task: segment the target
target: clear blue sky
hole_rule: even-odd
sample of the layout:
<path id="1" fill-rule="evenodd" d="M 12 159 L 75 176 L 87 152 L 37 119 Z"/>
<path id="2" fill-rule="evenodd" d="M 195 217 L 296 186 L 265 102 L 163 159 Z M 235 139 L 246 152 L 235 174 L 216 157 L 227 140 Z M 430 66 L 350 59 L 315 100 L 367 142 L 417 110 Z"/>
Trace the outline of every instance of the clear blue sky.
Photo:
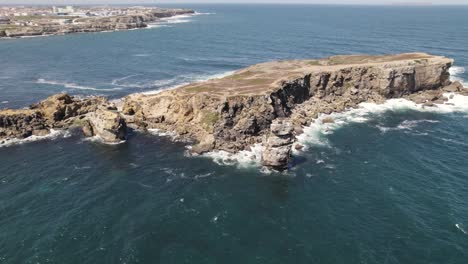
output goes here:
<path id="1" fill-rule="evenodd" d="M 390 0 L 331 0 L 327 1 L 321 0 L 294 0 L 290 1 L 282 0 L 160 0 L 162 1 L 154 0 L 0 0 L 0 4 L 139 4 L 148 3 L 152 4 L 165 3 L 254 3 L 279 3 L 283 4 L 294 3 L 327 4 L 370 4 L 377 5 L 399 3 L 421 4 L 428 3 L 435 5 L 468 4 L 468 0 Z"/>

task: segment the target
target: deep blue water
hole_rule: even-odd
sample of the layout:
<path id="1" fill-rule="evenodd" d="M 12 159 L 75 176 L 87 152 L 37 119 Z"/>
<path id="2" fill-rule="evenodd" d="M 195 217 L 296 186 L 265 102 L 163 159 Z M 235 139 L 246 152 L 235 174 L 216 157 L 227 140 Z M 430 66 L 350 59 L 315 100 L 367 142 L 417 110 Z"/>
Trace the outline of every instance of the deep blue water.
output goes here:
<path id="1" fill-rule="evenodd" d="M 295 157 L 295 166 L 287 173 L 264 174 L 256 167 L 241 168 L 217 164 L 208 158 L 186 158 L 184 145 L 163 137 L 134 132 L 126 144 L 109 146 L 83 140 L 78 135 L 0 148 L 0 263 L 346 263 L 468 263 L 468 142 L 468 112 L 439 113 L 400 109 L 381 113 L 370 113 L 367 122 L 348 123 L 328 135 L 318 135 L 325 145 L 310 144 L 308 151 Z M 422 51 L 454 58 L 459 70 L 456 78 L 468 79 L 461 67 L 468 66 L 468 7 L 390 7 L 286 5 L 196 5 L 191 7 L 205 15 L 183 18 L 159 28 L 109 33 L 83 34 L 0 41 L 0 107 L 22 107 L 55 93 L 66 92 L 76 95 L 102 94 L 116 99 L 130 93 L 155 90 L 202 79 L 264 61 L 282 59 L 316 58 L 339 54 L 369 53 L 374 54 Z"/>

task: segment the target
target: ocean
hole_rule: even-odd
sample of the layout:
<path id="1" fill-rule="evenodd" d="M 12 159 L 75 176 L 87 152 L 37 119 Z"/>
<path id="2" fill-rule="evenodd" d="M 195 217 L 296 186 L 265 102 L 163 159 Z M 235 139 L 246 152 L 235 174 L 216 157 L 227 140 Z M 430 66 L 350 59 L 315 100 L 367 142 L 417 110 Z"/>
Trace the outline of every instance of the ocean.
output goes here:
<path id="1" fill-rule="evenodd" d="M 290 170 L 282 173 L 264 171 L 257 165 L 258 149 L 236 155 L 234 161 L 222 152 L 199 157 L 188 157 L 185 143 L 173 141 L 170 134 L 132 132 L 126 144 L 107 145 L 83 139 L 76 131 L 54 132 L 49 138 L 18 142 L 0 147 L 0 263 L 289 263 L 468 263 L 468 120 L 468 101 L 466 97 L 456 97 L 454 106 L 433 110 L 421 109 L 401 100 L 392 100 L 382 105 L 365 104 L 353 111 L 335 115 L 336 124 L 309 126 L 299 140 L 307 147 L 304 152 L 296 153 Z M 63 92 L 78 96 L 102 95 L 117 99 L 134 92 L 152 92 L 219 76 L 259 62 L 287 59 L 319 58 L 340 54 L 384 54 L 419 51 L 455 58 L 455 64 L 451 71 L 452 79 L 467 83 L 468 77 L 468 7 L 399 7 L 291 5 L 171 5 L 196 9 L 197 15 L 176 17 L 140 30 L 0 40 L 0 108 L 25 107 L 50 95 Z"/>

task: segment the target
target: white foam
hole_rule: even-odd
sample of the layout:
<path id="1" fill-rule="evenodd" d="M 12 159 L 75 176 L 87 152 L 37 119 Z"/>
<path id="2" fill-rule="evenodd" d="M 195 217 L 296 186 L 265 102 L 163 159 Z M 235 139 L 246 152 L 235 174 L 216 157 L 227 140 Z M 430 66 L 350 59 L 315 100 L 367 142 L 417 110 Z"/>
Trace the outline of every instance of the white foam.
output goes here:
<path id="1" fill-rule="evenodd" d="M 69 83 L 56 81 L 46 80 L 41 78 L 37 80 L 36 83 L 41 84 L 47 84 L 51 85 L 62 86 L 66 88 L 73 89 L 85 90 L 104 91 L 111 91 L 120 90 L 123 89 L 118 87 L 114 88 L 110 88 L 106 89 L 107 88 L 102 89 L 93 87 L 79 85 L 74 83 Z"/>
<path id="2" fill-rule="evenodd" d="M 455 223 L 455 227 L 461 231 L 465 234 L 468 234 L 462 226 L 462 225 L 457 223 L 456 225 Z"/>
<path id="3" fill-rule="evenodd" d="M 194 15 L 177 15 L 175 16 L 170 17 L 166 18 L 160 20 L 163 22 L 169 24 L 174 24 L 187 23 L 191 22 L 191 20 L 187 18 L 190 18 Z"/>
<path id="4" fill-rule="evenodd" d="M 177 133 L 173 132 L 169 132 L 158 129 L 147 129 L 147 130 L 150 134 L 159 136 L 164 137 L 169 137 L 173 139 L 174 140 L 178 138 L 178 137 Z"/>
<path id="5" fill-rule="evenodd" d="M 378 125 L 376 127 L 383 133 L 385 133 L 389 131 L 404 130 L 412 130 L 420 124 L 423 123 L 438 123 L 441 121 L 433 120 L 428 120 L 422 119 L 424 120 L 405 120 L 399 124 L 395 127 L 386 127 Z"/>
<path id="6" fill-rule="evenodd" d="M 202 12 L 194 12 L 196 13 L 192 14 L 193 16 L 206 15 L 214 15 L 217 13 L 213 13 L 205 12 L 206 13 Z"/>
<path id="7" fill-rule="evenodd" d="M 169 25 L 165 25 L 156 23 L 150 23 L 152 24 L 147 24 L 147 27 L 145 28 L 150 29 L 165 27 L 170 27 Z"/>
<path id="8" fill-rule="evenodd" d="M 452 66 L 449 70 L 450 76 L 450 80 L 453 81 L 459 81 L 464 87 L 468 88 L 468 82 L 467 82 L 459 75 L 463 75 L 465 73 L 465 69 L 464 67 L 456 66 Z"/>
<path id="9" fill-rule="evenodd" d="M 352 109 L 342 113 L 333 113 L 328 115 L 322 114 L 310 126 L 304 127 L 304 133 L 297 137 L 299 143 L 306 145 L 326 146 L 330 145 L 326 136 L 333 133 L 337 129 L 345 125 L 352 123 L 360 123 L 365 122 L 371 118 L 371 114 L 381 114 L 388 111 L 392 111 L 413 110 L 417 111 L 441 113 L 464 112 L 468 112 L 468 96 L 464 96 L 452 93 L 443 94 L 450 99 L 445 104 L 438 104 L 434 107 L 424 107 L 424 106 L 405 99 L 391 99 L 382 104 L 368 103 L 361 103 L 356 109 Z M 382 127 L 378 127 L 383 133 L 393 130 L 402 130 L 414 128 L 418 123 L 425 122 L 438 122 L 434 120 L 417 120 L 415 121 L 405 121 L 394 128 Z M 332 118 L 334 123 L 321 122 L 326 118 Z"/>
<path id="10" fill-rule="evenodd" d="M 220 165 L 231 165 L 231 166 L 235 165 L 239 167 L 245 168 L 250 167 L 257 167 L 261 165 L 262 144 L 256 144 L 252 146 L 251 145 L 250 150 L 246 150 L 235 153 L 229 153 L 225 151 L 215 151 L 204 154 L 202 156 L 211 158 L 216 163 Z"/>
<path id="11" fill-rule="evenodd" d="M 96 142 L 101 144 L 110 145 L 118 145 L 122 144 L 126 142 L 126 140 L 122 140 L 118 142 L 107 142 L 99 136 L 97 134 L 96 136 L 84 138 L 83 140 L 86 141 Z"/>
<path id="12" fill-rule="evenodd" d="M 49 134 L 44 136 L 37 136 L 33 135 L 29 137 L 22 139 L 15 138 L 11 138 L 0 141 L 0 148 L 5 147 L 27 143 L 44 140 L 51 140 L 55 139 L 59 137 L 69 137 L 70 135 L 69 131 L 63 130 L 57 130 L 51 129 Z"/>
<path id="13" fill-rule="evenodd" d="M 2 104 L 6 104 L 10 102 L 8 101 L 1 101 L 0 103 Z"/>

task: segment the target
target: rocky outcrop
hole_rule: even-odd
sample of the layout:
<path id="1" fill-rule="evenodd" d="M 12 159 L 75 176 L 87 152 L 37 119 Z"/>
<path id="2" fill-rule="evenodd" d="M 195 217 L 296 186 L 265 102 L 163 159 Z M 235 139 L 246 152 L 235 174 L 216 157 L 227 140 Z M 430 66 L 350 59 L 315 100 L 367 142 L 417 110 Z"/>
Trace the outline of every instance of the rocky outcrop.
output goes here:
<path id="1" fill-rule="evenodd" d="M 97 109 L 97 110 L 88 114 L 88 119 L 90 126 L 85 126 L 85 135 L 92 136 L 97 136 L 105 142 L 110 143 L 118 143 L 126 139 L 127 135 L 127 129 L 126 122 L 118 112 L 114 110 L 101 109 Z"/>
<path id="2" fill-rule="evenodd" d="M 67 129 L 73 127 L 82 127 L 86 136 L 97 136 L 101 138 L 106 142 L 113 143 L 126 139 L 126 123 L 116 111 L 117 108 L 104 97 L 94 97 L 79 99 L 70 96 L 66 94 L 58 94 L 52 96 L 37 104 L 31 105 L 29 109 L 12 110 L 8 109 L 0 111 L 0 141 L 13 138 L 26 138 L 33 135 L 38 135 L 42 136 L 50 133 L 50 129 Z"/>
<path id="3" fill-rule="evenodd" d="M 152 95 L 137 94 L 126 97 L 123 109 L 125 115 L 133 116 L 129 125 L 142 129 L 153 128 L 176 132 L 180 136 L 193 139 L 199 143 L 192 148 L 193 152 L 201 153 L 213 150 L 221 150 L 232 152 L 248 149 L 252 144 L 264 143 L 264 137 L 270 133 L 271 124 L 278 118 L 289 119 L 295 134 L 301 133 L 302 127 L 308 124 L 321 113 L 340 112 L 356 106 L 362 102 L 373 102 L 380 103 L 387 99 L 408 96 L 419 92 L 440 90 L 450 84 L 448 71 L 453 61 L 447 58 L 420 53 L 380 56 L 338 56 L 320 60 L 288 61 L 272 62 L 255 65 L 223 78 L 189 85 Z M 265 164 L 270 163 L 271 158 L 265 157 Z"/>
<path id="4" fill-rule="evenodd" d="M 422 53 L 409 53 L 396 55 L 374 56 L 337 56 L 319 60 L 305 60 L 270 62 L 251 66 L 226 77 L 188 85 L 156 94 L 133 94 L 124 98 L 119 115 L 115 106 L 102 97 L 82 99 L 75 99 L 67 95 L 57 95 L 31 107 L 27 112 L 3 113 L 3 133 L 0 138 L 15 135 L 22 137 L 30 135 L 37 131 L 57 127 L 66 128 L 78 123 L 87 136 L 99 136 L 109 142 L 117 142 L 125 138 L 126 126 L 141 130 L 154 129 L 174 132 L 181 138 L 195 141 L 190 151 L 199 154 L 214 150 L 221 150 L 233 153 L 248 149 L 254 144 L 263 143 L 262 164 L 277 169 L 285 169 L 290 159 L 291 147 L 295 140 L 295 136 L 301 134 L 304 126 L 308 125 L 322 113 L 342 112 L 363 102 L 383 103 L 386 99 L 403 97 L 428 106 L 445 102 L 444 92 L 466 93 L 461 84 L 449 82 L 449 70 L 454 60 Z M 333 119 L 324 119 L 323 122 L 334 123 Z"/>
<path id="5" fill-rule="evenodd" d="M 85 33 L 109 31 L 124 30 L 140 28 L 144 28 L 148 26 L 148 23 L 153 23 L 159 21 L 160 19 L 184 14 L 191 14 L 196 13 L 192 10 L 188 9 L 164 9 L 156 8 L 153 10 L 149 9 L 145 11 L 141 11 L 141 14 L 133 14 L 108 17 L 91 17 L 74 19 L 72 24 L 61 24 L 56 21 L 60 20 L 60 16 L 55 20 L 46 20 L 41 22 L 41 20 L 35 21 L 35 26 L 15 26 L 4 29 L 0 29 L 0 37 L 8 37 L 12 38 L 19 37 L 26 37 L 46 35 L 52 35 L 76 33 Z"/>
<path id="6" fill-rule="evenodd" d="M 292 149 L 292 145 L 294 141 L 293 127 L 289 120 L 277 119 L 272 122 L 270 127 L 270 131 L 267 135 L 265 144 L 263 148 L 262 155 L 262 165 L 268 167 L 280 170 L 287 169 L 291 155 Z"/>

